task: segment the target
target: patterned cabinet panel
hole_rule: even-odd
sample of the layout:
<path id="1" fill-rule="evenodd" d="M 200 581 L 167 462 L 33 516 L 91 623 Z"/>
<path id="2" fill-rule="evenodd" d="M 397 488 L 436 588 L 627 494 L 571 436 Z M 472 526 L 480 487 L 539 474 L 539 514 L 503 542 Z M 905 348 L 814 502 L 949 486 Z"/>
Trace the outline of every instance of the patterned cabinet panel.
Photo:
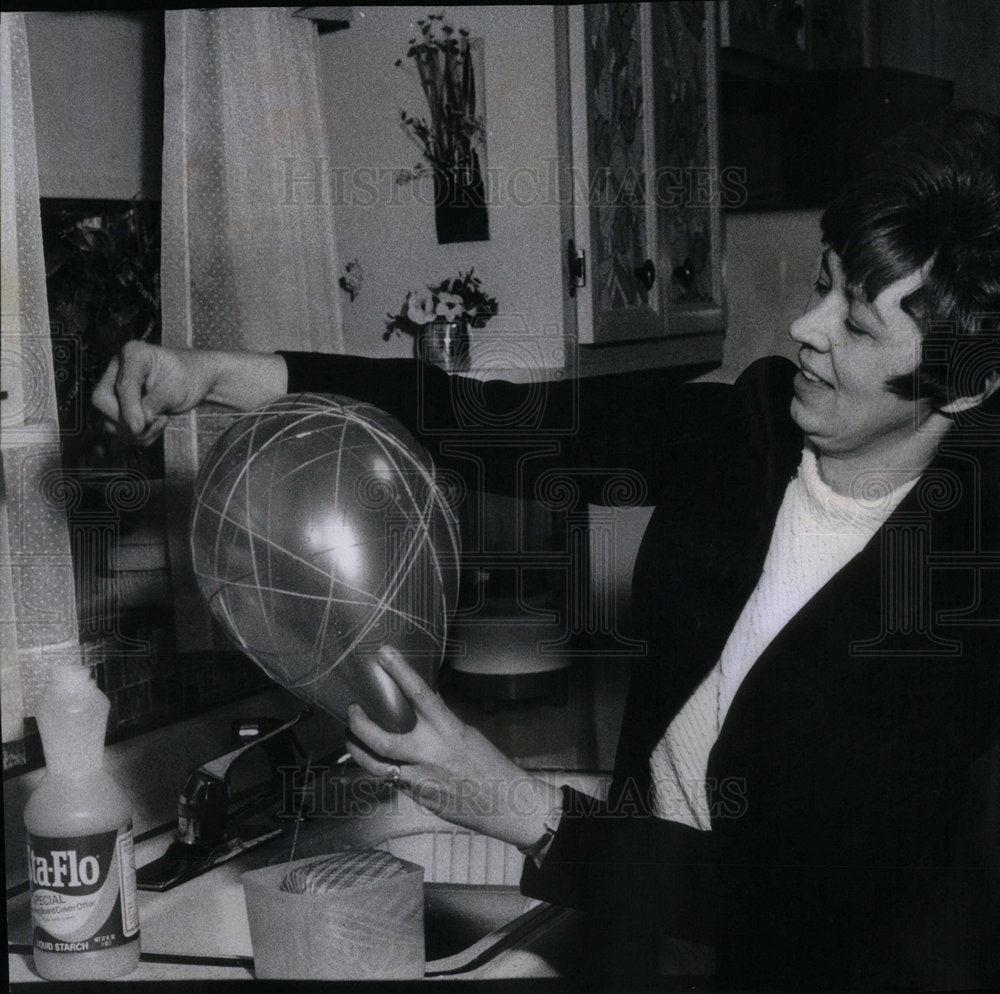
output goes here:
<path id="1" fill-rule="evenodd" d="M 648 240 L 646 220 L 646 145 L 643 126 L 648 110 L 644 105 L 642 23 L 638 4 L 588 5 L 585 12 L 587 27 L 587 55 L 590 74 L 588 118 L 592 131 L 588 152 L 591 181 L 593 268 L 594 290 L 599 309 L 648 306 L 649 290 L 636 279 L 632 260 L 644 253 Z"/>
<path id="2" fill-rule="evenodd" d="M 650 4 L 587 4 L 569 8 L 569 48 L 575 244 L 587 252 L 587 283 L 576 290 L 578 342 L 592 344 L 645 340 L 722 328 L 717 181 L 714 170 L 717 154 L 714 14 L 705 2 Z"/>
<path id="3" fill-rule="evenodd" d="M 670 333 L 681 334 L 724 327 L 721 263 L 721 202 L 735 190 L 724 189 L 718 161 L 718 120 L 715 12 L 711 3 L 670 2 L 653 4 L 653 50 L 655 62 L 656 147 L 659 236 L 666 265 L 664 276 L 668 286 Z"/>
<path id="4" fill-rule="evenodd" d="M 650 10 L 647 4 L 589 4 L 569 7 L 570 72 L 573 128 L 573 185 L 575 242 L 587 252 L 587 282 L 577 293 L 578 340 L 587 344 L 650 338 L 662 335 L 665 322 L 663 293 L 655 277 L 651 288 L 635 272 L 648 258 L 657 270 L 656 210 L 649 195 L 649 180 L 656 166 L 652 99 Z"/>

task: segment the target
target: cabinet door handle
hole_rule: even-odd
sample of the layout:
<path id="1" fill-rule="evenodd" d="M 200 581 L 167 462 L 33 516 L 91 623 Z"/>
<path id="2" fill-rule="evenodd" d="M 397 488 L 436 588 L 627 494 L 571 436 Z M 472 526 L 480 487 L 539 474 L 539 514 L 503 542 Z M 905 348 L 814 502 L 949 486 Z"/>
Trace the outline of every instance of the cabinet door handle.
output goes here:
<path id="1" fill-rule="evenodd" d="M 635 275 L 640 284 L 644 286 L 647 291 L 651 290 L 654 284 L 656 274 L 656 270 L 653 261 L 648 258 L 642 265 L 634 270 Z"/>
<path id="2" fill-rule="evenodd" d="M 585 250 L 577 248 L 574 239 L 569 239 L 567 247 L 567 255 L 569 275 L 569 285 L 568 290 L 570 297 L 575 296 L 577 288 L 586 287 L 586 254 Z"/>
<path id="3" fill-rule="evenodd" d="M 691 259 L 687 258 L 682 265 L 675 267 L 673 271 L 673 280 L 682 286 L 685 290 L 689 290 L 693 284 L 696 273 L 694 265 Z"/>

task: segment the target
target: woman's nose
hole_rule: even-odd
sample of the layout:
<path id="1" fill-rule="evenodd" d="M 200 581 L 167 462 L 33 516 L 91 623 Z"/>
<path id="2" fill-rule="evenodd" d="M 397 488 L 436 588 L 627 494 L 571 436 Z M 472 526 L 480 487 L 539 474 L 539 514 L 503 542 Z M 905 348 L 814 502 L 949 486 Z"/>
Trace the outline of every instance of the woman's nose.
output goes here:
<path id="1" fill-rule="evenodd" d="M 812 306 L 791 324 L 789 333 L 791 338 L 798 343 L 809 347 L 819 352 L 824 352 L 830 349 L 837 332 L 837 329 L 843 318 L 839 311 L 835 293 L 831 291 L 824 297 L 812 302 Z"/>

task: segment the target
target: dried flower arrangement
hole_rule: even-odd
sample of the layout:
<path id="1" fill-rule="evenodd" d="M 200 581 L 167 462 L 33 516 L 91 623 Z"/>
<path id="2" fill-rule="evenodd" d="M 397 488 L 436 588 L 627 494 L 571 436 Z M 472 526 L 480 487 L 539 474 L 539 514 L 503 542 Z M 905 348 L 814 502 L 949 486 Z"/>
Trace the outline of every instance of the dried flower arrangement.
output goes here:
<path id="1" fill-rule="evenodd" d="M 473 44 L 465 27 L 457 30 L 446 22 L 443 14 L 432 14 L 418 22 L 420 37 L 410 39 L 406 58 L 413 60 L 429 109 L 429 118 L 424 118 L 399 110 L 402 129 L 420 150 L 424 161 L 397 174 L 398 182 L 406 182 L 428 174 L 433 175 L 434 187 L 435 221 L 439 243 L 489 240 L 489 226 L 482 164 L 485 154 L 485 124 L 478 107 L 476 74 L 473 63 Z M 403 64 L 403 58 L 395 60 L 397 68 Z"/>
<path id="2" fill-rule="evenodd" d="M 455 29 L 445 21 L 443 14 L 432 14 L 417 22 L 421 32 L 420 38 L 410 38 L 406 57 L 414 61 L 429 109 L 429 120 L 400 110 L 401 123 L 404 130 L 421 151 L 427 163 L 417 163 L 412 171 L 402 174 L 403 179 L 412 178 L 428 171 L 428 167 L 439 170 L 479 168 L 476 148 L 485 141 L 484 122 L 477 112 L 476 86 L 468 29 Z M 404 63 L 401 57 L 394 63 L 398 68 Z"/>

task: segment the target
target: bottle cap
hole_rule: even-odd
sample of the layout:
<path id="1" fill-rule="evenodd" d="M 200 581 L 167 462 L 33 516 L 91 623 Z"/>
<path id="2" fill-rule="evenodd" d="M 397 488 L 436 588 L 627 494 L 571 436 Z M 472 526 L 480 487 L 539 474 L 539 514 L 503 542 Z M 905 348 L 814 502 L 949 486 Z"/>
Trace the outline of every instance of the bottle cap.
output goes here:
<path id="1" fill-rule="evenodd" d="M 42 741 L 47 767 L 62 772 L 85 772 L 100 766 L 103 760 L 103 749 L 110 703 L 90 676 L 88 668 L 76 662 L 59 664 L 53 672 L 36 716 Z"/>

